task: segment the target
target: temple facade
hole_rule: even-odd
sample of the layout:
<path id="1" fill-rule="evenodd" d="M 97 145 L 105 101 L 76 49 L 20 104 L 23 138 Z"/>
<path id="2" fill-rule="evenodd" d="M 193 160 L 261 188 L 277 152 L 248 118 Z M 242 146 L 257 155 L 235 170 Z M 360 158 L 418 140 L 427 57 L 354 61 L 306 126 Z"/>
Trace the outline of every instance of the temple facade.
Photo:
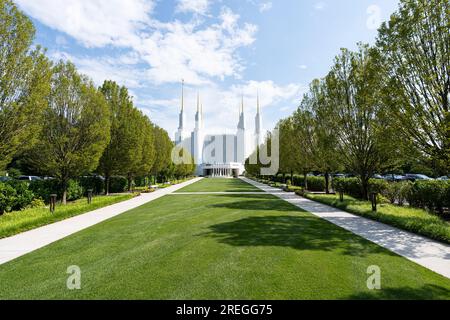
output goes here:
<path id="1" fill-rule="evenodd" d="M 211 135 L 205 134 L 203 112 L 203 106 L 200 101 L 200 95 L 197 96 L 197 110 L 195 116 L 195 129 L 190 133 L 186 128 L 186 121 L 184 91 L 184 85 L 182 91 L 181 108 L 179 119 L 179 126 L 175 136 L 175 142 L 178 147 L 188 151 L 194 160 L 197 168 L 195 173 L 199 176 L 214 177 L 236 177 L 243 174 L 245 170 L 245 161 L 262 142 L 264 138 L 262 127 L 262 121 L 259 94 L 257 100 L 257 113 L 255 119 L 255 131 L 250 133 L 247 129 L 243 97 L 239 110 L 239 116 L 236 133 L 234 134 L 227 134 Z"/>

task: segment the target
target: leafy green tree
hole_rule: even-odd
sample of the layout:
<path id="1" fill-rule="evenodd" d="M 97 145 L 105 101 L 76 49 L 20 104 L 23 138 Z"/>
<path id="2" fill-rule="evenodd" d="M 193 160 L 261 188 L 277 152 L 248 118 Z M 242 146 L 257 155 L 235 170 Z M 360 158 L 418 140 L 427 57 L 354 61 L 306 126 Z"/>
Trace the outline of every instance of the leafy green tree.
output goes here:
<path id="1" fill-rule="evenodd" d="M 52 88 L 44 114 L 43 121 L 43 128 L 33 153 L 32 160 L 43 172 L 56 178 L 60 181 L 63 192 L 62 203 L 66 204 L 68 183 L 70 178 L 91 172 L 97 168 L 99 160 L 110 139 L 110 117 L 107 104 L 103 96 L 85 76 L 79 74 L 72 63 L 60 62 L 54 67 L 52 79 Z"/>
<path id="2" fill-rule="evenodd" d="M 110 120 L 111 124 L 110 135 L 110 140 L 100 160 L 97 171 L 105 176 L 105 188 L 106 194 L 109 194 L 109 186 L 112 175 L 127 175 L 132 181 L 133 176 L 141 174 L 148 174 L 153 163 L 154 159 L 153 132 L 153 126 L 148 118 L 143 116 L 134 106 L 132 99 L 129 95 L 127 88 L 121 87 L 116 83 L 112 81 L 105 81 L 100 90 L 103 94 L 108 104 L 110 112 Z M 129 180 L 129 188 L 133 184 Z"/>
<path id="3" fill-rule="evenodd" d="M 312 140 L 314 129 L 314 121 L 311 112 L 308 110 L 309 98 L 306 94 L 298 110 L 294 113 L 293 118 L 294 133 L 293 137 L 294 141 L 292 153 L 295 155 L 296 171 L 303 174 L 305 188 L 308 189 L 308 183 L 307 176 L 310 171 L 314 168 L 313 163 Z"/>
<path id="4" fill-rule="evenodd" d="M 129 191 L 131 191 L 134 178 L 140 176 L 149 174 L 154 162 L 154 155 L 153 134 L 152 125 L 149 119 L 145 116 L 137 109 L 133 107 L 133 108 L 129 110 L 126 131 L 127 129 L 129 139 L 127 141 L 127 162 L 124 168 L 128 181 Z"/>
<path id="5" fill-rule="evenodd" d="M 392 119 L 397 121 L 398 134 L 403 134 L 403 140 L 411 139 L 421 151 L 439 162 L 443 171 L 450 169 L 450 115 L 449 111 L 450 83 L 450 2 L 446 0 L 402 0 L 398 12 L 394 13 L 388 23 L 384 23 L 379 31 L 378 46 L 382 53 L 382 58 L 385 63 L 385 73 L 390 81 L 387 86 L 385 96 L 389 101 Z"/>
<path id="6" fill-rule="evenodd" d="M 376 172 L 392 165 L 392 161 L 395 160 L 397 143 L 393 135 L 395 131 L 390 128 L 391 124 L 384 115 L 386 109 L 382 103 L 380 96 L 383 85 L 383 79 L 380 72 L 379 60 L 373 57 L 374 51 L 367 46 L 360 44 L 358 52 L 352 52 L 343 48 L 340 55 L 336 57 L 334 66 L 326 79 L 327 91 L 327 98 L 333 107 L 329 111 L 331 116 L 334 120 L 332 124 L 337 140 L 337 151 L 344 166 L 360 177 L 363 197 L 368 198 L 368 186 L 369 180 Z"/>
<path id="7" fill-rule="evenodd" d="M 174 145 L 166 131 L 158 126 L 154 126 L 153 128 L 155 159 L 151 169 L 151 173 L 156 180 L 160 177 L 164 176 L 166 178 L 168 177 L 172 163 L 171 155 Z"/>
<path id="8" fill-rule="evenodd" d="M 17 8 L 11 0 L 0 0 L 0 124 L 0 170 L 5 169 L 15 155 L 31 147 L 41 127 L 40 120 L 50 89 L 51 65 L 40 47 L 31 50 L 35 32 L 32 22 L 21 12 Z"/>
<path id="9" fill-rule="evenodd" d="M 309 154 L 310 162 L 313 166 L 314 170 L 324 173 L 325 179 L 326 193 L 329 194 L 330 178 L 330 174 L 338 170 L 340 166 L 337 154 L 337 140 L 333 124 L 335 120 L 333 116 L 333 110 L 334 106 L 332 102 L 328 99 L 326 82 L 316 79 L 311 83 L 309 92 L 302 103 L 302 107 L 305 112 L 309 113 L 309 128 L 307 136 L 307 150 Z"/>

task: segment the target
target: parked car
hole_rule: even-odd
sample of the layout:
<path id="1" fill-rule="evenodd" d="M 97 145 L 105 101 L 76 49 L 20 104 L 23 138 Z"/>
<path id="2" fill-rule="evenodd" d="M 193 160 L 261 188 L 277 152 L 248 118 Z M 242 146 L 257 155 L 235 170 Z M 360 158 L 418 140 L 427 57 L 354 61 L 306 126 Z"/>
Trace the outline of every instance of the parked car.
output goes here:
<path id="1" fill-rule="evenodd" d="M 443 181 L 449 181 L 450 179 L 450 177 L 448 176 L 444 176 L 440 177 L 436 180 Z"/>
<path id="2" fill-rule="evenodd" d="M 340 173 L 336 173 L 338 174 L 334 174 L 333 177 L 336 178 L 345 178 L 346 176 L 347 175 Z"/>
<path id="3" fill-rule="evenodd" d="M 381 180 L 385 178 L 379 174 L 375 174 L 371 177 L 374 179 L 376 179 Z"/>
<path id="4" fill-rule="evenodd" d="M 407 179 L 408 180 L 414 182 L 420 180 L 434 180 L 434 179 L 422 174 L 407 174 L 405 175 Z"/>
<path id="5" fill-rule="evenodd" d="M 36 176 L 19 176 L 17 179 L 17 180 L 22 181 L 27 181 L 31 182 L 34 181 L 38 181 L 43 180 L 40 177 Z"/>
<path id="6" fill-rule="evenodd" d="M 12 180 L 10 177 L 5 176 L 1 176 L 0 178 L 0 182 L 6 182 Z"/>
<path id="7" fill-rule="evenodd" d="M 390 182 L 398 182 L 407 180 L 406 176 L 394 174 L 388 174 L 383 176 L 383 179 Z"/>

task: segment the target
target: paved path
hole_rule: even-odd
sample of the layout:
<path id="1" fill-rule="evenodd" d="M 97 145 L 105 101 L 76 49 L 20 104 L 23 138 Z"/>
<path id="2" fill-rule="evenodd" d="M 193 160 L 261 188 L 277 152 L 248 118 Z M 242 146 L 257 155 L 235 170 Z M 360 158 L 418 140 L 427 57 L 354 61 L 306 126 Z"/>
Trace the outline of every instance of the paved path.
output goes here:
<path id="1" fill-rule="evenodd" d="M 0 239 L 0 265 L 12 260 L 57 241 L 75 233 L 133 209 L 155 200 L 201 180 L 201 178 L 197 178 L 181 184 L 158 190 L 153 193 L 145 194 L 127 201 L 122 202 L 87 213 L 29 231 L 4 239 Z"/>
<path id="2" fill-rule="evenodd" d="M 270 187 L 245 178 L 243 180 L 296 206 L 315 215 L 373 242 L 414 262 L 438 273 L 450 279 L 450 246 L 430 239 L 401 230 L 391 226 L 358 216 L 300 197 L 293 193 L 280 192 L 280 189 Z"/>

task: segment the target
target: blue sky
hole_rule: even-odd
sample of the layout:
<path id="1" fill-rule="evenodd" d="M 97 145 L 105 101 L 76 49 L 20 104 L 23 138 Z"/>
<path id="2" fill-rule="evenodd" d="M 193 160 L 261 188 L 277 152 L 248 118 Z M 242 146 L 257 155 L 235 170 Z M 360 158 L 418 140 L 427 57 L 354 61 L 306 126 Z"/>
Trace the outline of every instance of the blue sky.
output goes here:
<path id="1" fill-rule="evenodd" d="M 70 59 L 99 86 L 106 78 L 128 87 L 136 103 L 154 122 L 167 130 L 171 137 L 176 129 L 180 102 L 180 81 L 185 78 L 188 125 L 193 128 L 197 91 L 201 95 L 205 113 L 205 129 L 211 132 L 234 132 L 237 126 L 239 101 L 244 94 L 247 117 L 247 127 L 252 131 L 257 96 L 259 90 L 263 111 L 263 121 L 266 129 L 272 129 L 278 120 L 289 115 L 295 110 L 311 80 L 325 76 L 341 47 L 355 48 L 357 41 L 373 43 L 380 23 L 397 9 L 397 0 L 212 0 L 15 0 L 21 9 L 32 18 L 37 28 L 36 42 L 48 48 L 48 54 L 53 60 Z"/>

